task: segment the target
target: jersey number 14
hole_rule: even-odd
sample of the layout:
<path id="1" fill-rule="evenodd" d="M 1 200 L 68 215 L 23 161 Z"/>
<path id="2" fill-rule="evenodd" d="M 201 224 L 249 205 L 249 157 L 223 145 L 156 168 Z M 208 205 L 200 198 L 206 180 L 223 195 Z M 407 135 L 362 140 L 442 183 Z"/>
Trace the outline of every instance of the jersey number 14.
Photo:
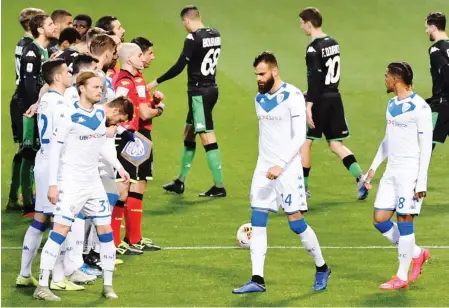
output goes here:
<path id="1" fill-rule="evenodd" d="M 340 77 L 340 56 L 336 56 L 332 58 L 329 58 L 325 64 L 325 65 L 328 69 L 327 70 L 327 74 L 325 80 L 325 85 L 333 84 L 338 82 Z"/>
<path id="2" fill-rule="evenodd" d="M 220 48 L 215 48 L 217 49 L 210 49 L 206 54 L 202 62 L 201 67 L 201 73 L 205 76 L 211 75 L 215 74 L 216 66 L 217 66 L 218 60 L 220 53 Z"/>

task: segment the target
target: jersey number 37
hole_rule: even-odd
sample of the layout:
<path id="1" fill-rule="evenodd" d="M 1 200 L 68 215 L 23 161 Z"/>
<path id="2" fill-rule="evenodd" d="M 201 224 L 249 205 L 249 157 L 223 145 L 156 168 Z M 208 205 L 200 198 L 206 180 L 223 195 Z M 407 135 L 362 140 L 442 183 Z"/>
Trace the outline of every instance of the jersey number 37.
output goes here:
<path id="1" fill-rule="evenodd" d="M 206 54 L 202 62 L 201 67 L 201 72 L 204 76 L 213 75 L 215 74 L 216 67 L 218 62 L 218 60 L 220 53 L 220 48 L 213 49 L 212 47 Z"/>

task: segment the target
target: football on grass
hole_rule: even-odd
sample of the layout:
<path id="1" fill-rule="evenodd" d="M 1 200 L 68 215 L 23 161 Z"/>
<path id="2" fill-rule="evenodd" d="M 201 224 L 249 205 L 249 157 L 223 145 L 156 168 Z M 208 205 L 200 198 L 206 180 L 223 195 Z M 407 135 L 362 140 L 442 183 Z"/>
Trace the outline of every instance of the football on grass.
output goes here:
<path id="1" fill-rule="evenodd" d="M 250 247 L 251 239 L 252 227 L 251 223 L 246 223 L 239 228 L 237 232 L 237 241 L 241 248 L 248 248 Z"/>

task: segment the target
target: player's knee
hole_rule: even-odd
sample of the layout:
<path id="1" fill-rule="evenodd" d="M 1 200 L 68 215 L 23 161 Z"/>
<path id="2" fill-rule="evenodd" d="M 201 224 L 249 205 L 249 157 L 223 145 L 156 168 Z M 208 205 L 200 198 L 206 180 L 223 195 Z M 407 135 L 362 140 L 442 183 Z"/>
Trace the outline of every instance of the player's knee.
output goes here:
<path id="1" fill-rule="evenodd" d="M 100 227 L 105 227 L 103 226 L 99 227 L 97 228 L 99 229 L 97 229 L 99 241 L 102 243 L 108 243 L 113 241 L 113 235 L 112 231 L 107 230 L 107 229 L 104 230 Z M 100 231 L 104 231 L 107 233 L 100 234 Z"/>
<path id="2" fill-rule="evenodd" d="M 34 218 L 31 224 L 31 227 L 43 233 L 44 232 L 45 232 L 48 226 L 45 222 L 39 221 L 35 219 Z"/>
<path id="3" fill-rule="evenodd" d="M 404 222 L 399 222 L 397 223 L 400 236 L 405 236 L 410 235 L 414 233 L 414 226 L 413 221 L 402 221 Z"/>
<path id="4" fill-rule="evenodd" d="M 218 145 L 215 141 L 214 143 L 206 144 L 205 143 L 204 148 L 206 152 L 206 153 L 213 150 L 218 150 Z"/>
<path id="5" fill-rule="evenodd" d="M 256 210 L 252 210 L 251 221 L 252 228 L 253 227 L 265 227 L 267 226 L 268 216 L 268 212 L 264 212 Z"/>
<path id="6" fill-rule="evenodd" d="M 60 245 L 62 245 L 66 238 L 66 235 L 53 231 L 52 233 L 51 231 L 49 238 L 56 243 Z"/>
<path id="7" fill-rule="evenodd" d="M 14 156 L 13 161 L 14 163 L 19 164 L 20 164 L 22 160 L 22 156 L 18 153 L 17 152 Z"/>
<path id="8" fill-rule="evenodd" d="M 196 148 L 196 142 L 194 141 L 184 140 L 184 146 L 187 150 L 194 151 Z"/>
<path id="9" fill-rule="evenodd" d="M 331 141 L 328 143 L 329 149 L 333 152 L 338 152 L 341 148 L 343 146 L 342 142 L 338 141 Z"/>
<path id="10" fill-rule="evenodd" d="M 289 224 L 290 228 L 294 233 L 299 234 L 303 233 L 306 230 L 308 226 L 306 222 L 304 217 L 298 220 L 289 221 Z"/>
<path id="11" fill-rule="evenodd" d="M 186 125 L 184 132 L 184 140 L 189 141 L 194 141 L 195 139 L 195 133 L 192 125 Z"/>
<path id="12" fill-rule="evenodd" d="M 390 220 L 378 221 L 377 222 L 375 218 L 373 224 L 375 228 L 383 234 L 387 232 L 393 228 L 393 222 Z"/>

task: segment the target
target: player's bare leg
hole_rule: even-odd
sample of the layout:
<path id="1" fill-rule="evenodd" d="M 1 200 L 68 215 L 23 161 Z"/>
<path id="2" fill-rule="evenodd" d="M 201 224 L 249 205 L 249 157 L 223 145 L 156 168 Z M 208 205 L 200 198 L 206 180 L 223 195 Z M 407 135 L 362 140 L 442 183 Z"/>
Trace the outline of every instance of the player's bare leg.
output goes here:
<path id="1" fill-rule="evenodd" d="M 204 197 L 226 197 L 226 191 L 223 184 L 222 166 L 222 162 L 221 153 L 218 147 L 216 136 L 214 132 L 203 132 L 198 134 L 206 151 L 207 159 L 209 167 L 212 173 L 214 184 L 208 191 L 200 194 L 199 196 Z"/>
<path id="2" fill-rule="evenodd" d="M 152 240 L 148 238 L 144 238 L 142 235 L 142 231 L 143 201 L 143 196 L 146 190 L 147 180 L 140 180 L 135 183 L 131 183 L 128 195 L 127 202 L 127 206 L 126 213 L 128 213 L 126 222 L 127 230 L 127 235 L 125 238 L 125 242 L 130 245 L 131 248 L 136 248 L 142 251 L 157 251 L 162 249 L 158 246 L 153 244 Z"/>
<path id="3" fill-rule="evenodd" d="M 124 217 L 125 219 L 125 228 L 126 232 L 125 237 L 129 235 L 130 231 L 129 214 L 125 205 L 128 200 L 128 196 L 130 188 L 130 183 L 126 184 L 122 182 L 118 182 L 117 185 L 119 195 L 119 199 L 116 203 L 114 207 L 112 212 L 111 223 L 111 227 L 113 231 L 114 243 L 116 248 L 116 252 L 121 255 L 139 255 L 144 254 L 142 250 L 136 247 L 132 247 L 124 241 L 122 241 L 121 232 L 121 226 Z"/>
<path id="4" fill-rule="evenodd" d="M 181 162 L 181 169 L 178 178 L 162 187 L 168 192 L 179 194 L 183 194 L 185 187 L 185 182 L 187 175 L 191 168 L 192 163 L 195 155 L 196 149 L 195 134 L 194 129 L 192 125 L 186 124 L 184 131 L 184 147 Z"/>
<path id="5" fill-rule="evenodd" d="M 114 245 L 112 229 L 110 225 L 97 225 L 96 228 L 99 240 L 100 240 L 100 256 L 102 265 L 104 282 L 103 285 L 103 296 L 109 299 L 114 299 L 118 298 L 112 287 L 113 273 L 115 267 L 116 249 Z"/>
<path id="6" fill-rule="evenodd" d="M 364 185 L 363 172 L 355 157 L 351 151 L 344 145 L 342 141 L 333 140 L 329 141 L 329 149 L 336 154 L 343 162 L 343 163 L 348 170 L 355 178 L 357 182 L 357 199 L 362 200 L 366 199 L 368 195 L 368 190 Z"/>
<path id="7" fill-rule="evenodd" d="M 308 184 L 309 176 L 311 168 L 312 163 L 311 150 L 313 142 L 314 141 L 310 139 L 306 139 L 300 150 L 301 160 L 303 168 L 303 172 L 305 189 L 307 198 L 311 196 Z"/>
<path id="8" fill-rule="evenodd" d="M 32 276 L 31 271 L 32 262 L 37 254 L 39 248 L 42 241 L 43 234 L 48 227 L 50 221 L 50 217 L 41 213 L 35 213 L 34 218 L 26 233 L 24 238 L 22 250 L 21 267 L 20 273 L 16 280 L 16 287 L 23 287 L 32 286 L 36 287 L 38 285 L 38 281 Z"/>

